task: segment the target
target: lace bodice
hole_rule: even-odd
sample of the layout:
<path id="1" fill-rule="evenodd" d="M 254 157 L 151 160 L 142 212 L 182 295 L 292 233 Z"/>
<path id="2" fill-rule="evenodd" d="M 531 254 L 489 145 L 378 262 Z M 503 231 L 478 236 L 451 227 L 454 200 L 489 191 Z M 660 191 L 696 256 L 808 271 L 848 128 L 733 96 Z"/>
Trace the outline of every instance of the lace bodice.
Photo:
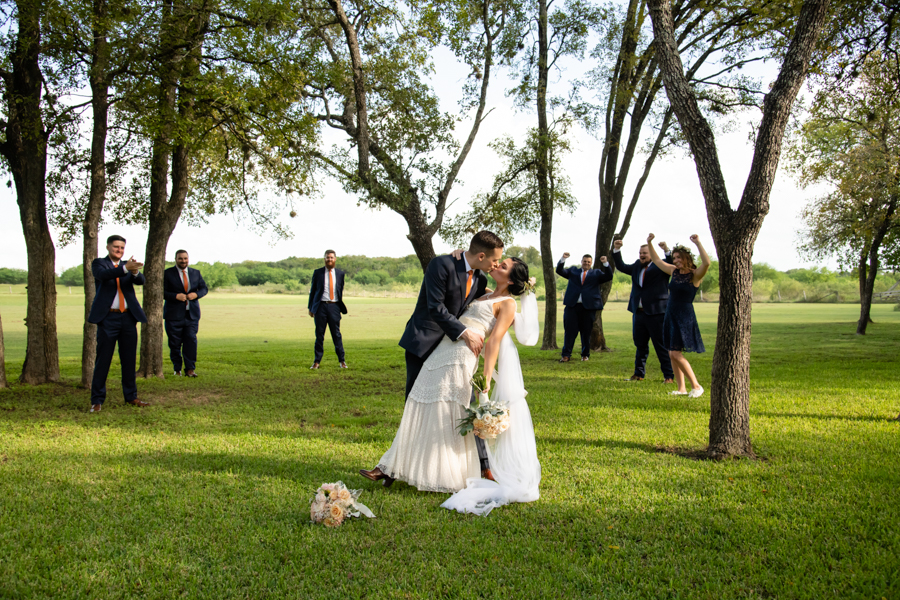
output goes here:
<path id="1" fill-rule="evenodd" d="M 477 300 L 471 303 L 461 317 L 460 322 L 468 328 L 476 329 L 488 336 L 492 330 L 496 322 L 493 312 L 493 307 L 496 302 L 509 298 L 508 296 L 498 296 L 500 297 L 491 298 L 484 300 Z"/>

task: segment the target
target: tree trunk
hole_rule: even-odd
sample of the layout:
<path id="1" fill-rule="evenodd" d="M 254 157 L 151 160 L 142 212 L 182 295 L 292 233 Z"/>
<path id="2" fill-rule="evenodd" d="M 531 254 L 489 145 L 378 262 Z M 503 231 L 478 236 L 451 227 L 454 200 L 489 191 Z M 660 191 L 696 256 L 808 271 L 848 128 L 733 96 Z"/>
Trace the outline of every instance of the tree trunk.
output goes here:
<path id="1" fill-rule="evenodd" d="M 797 26 L 778 76 L 765 98 L 762 120 L 758 129 L 752 165 L 739 206 L 735 211 L 729 201 L 712 130 L 700 110 L 695 93 L 686 77 L 674 37 L 674 27 L 669 0 L 648 0 L 658 55 L 668 98 L 691 148 L 707 208 L 710 225 L 720 261 L 720 297 L 717 338 L 713 361 L 710 401 L 711 407 L 708 454 L 712 457 L 737 456 L 753 457 L 749 426 L 749 373 L 752 285 L 752 253 L 757 236 L 769 207 L 769 197 L 777 168 L 785 129 L 793 103 L 806 76 L 810 57 L 828 12 L 829 0 L 806 0 L 801 9 Z"/>
<path id="2" fill-rule="evenodd" d="M 17 2 L 18 30 L 14 48 L 9 57 L 13 72 L 5 74 L 6 138 L 0 147 L 14 180 L 28 258 L 27 314 L 26 318 L 27 332 L 26 356 L 20 379 L 22 383 L 37 384 L 56 381 L 60 379 L 56 322 L 55 252 L 46 214 L 46 169 L 48 132 L 44 128 L 41 107 L 42 74 L 40 69 L 41 25 L 41 5 L 31 2 Z"/>
<path id="3" fill-rule="evenodd" d="M 595 320 L 590 339 L 590 347 L 592 351 L 610 352 L 611 350 L 607 345 L 603 325 L 603 310 L 597 310 L 595 316 Z M 601 296 L 604 308 L 608 300 L 610 291 L 612 286 L 612 281 L 601 284 Z M 614 269 L 614 264 L 610 261 L 610 268 Z"/>
<path id="4" fill-rule="evenodd" d="M 860 317 L 857 327 L 857 335 L 865 335 L 868 324 L 872 322 L 871 317 L 871 306 L 873 297 L 875 281 L 879 267 L 879 255 L 882 244 L 892 224 L 899 198 L 892 196 L 882 220 L 875 232 L 867 254 L 863 253 L 860 258 Z M 868 269 L 866 269 L 866 258 L 868 258 Z M 863 275 L 867 270 L 867 276 Z"/>
<path id="5" fill-rule="evenodd" d="M 407 237 L 411 244 L 424 272 L 430 262 L 435 256 L 433 237 L 436 231 L 426 220 L 421 209 L 421 205 L 417 198 L 408 202 L 403 211 L 399 211 L 408 225 L 409 232 Z"/>
<path id="6" fill-rule="evenodd" d="M 539 41 L 537 100 L 538 132 L 537 163 L 536 171 L 538 183 L 541 221 L 540 234 L 540 241 L 545 287 L 545 314 L 542 350 L 550 350 L 557 349 L 556 332 L 557 310 L 556 277 L 551 242 L 554 201 L 550 193 L 549 154 L 549 129 L 547 117 L 548 58 L 549 50 L 547 1 L 539 0 L 538 31 Z"/>
<path id="7" fill-rule="evenodd" d="M 3 337 L 2 322 L 2 318 L 0 318 L 0 388 L 7 388 L 8 384 L 5 367 L 5 351 Z"/>
<path id="8" fill-rule="evenodd" d="M 729 241 L 715 243 L 720 261 L 720 297 L 729 299 L 719 304 L 715 352 L 713 358 L 709 429 L 709 452 L 715 456 L 722 455 L 754 457 L 750 436 L 749 409 L 749 370 L 751 331 L 752 287 L 752 249 L 759 229 L 749 235 L 734 230 L 732 238 L 726 234 L 718 236 Z"/>
<path id="9" fill-rule="evenodd" d="M 93 30 L 94 36 L 90 77 L 92 97 L 93 126 L 90 165 L 91 184 L 83 225 L 84 320 L 82 352 L 81 385 L 88 388 L 91 383 L 96 355 L 96 325 L 87 321 L 96 292 L 91 266 L 93 260 L 98 257 L 99 243 L 99 223 L 105 199 L 106 189 L 106 148 L 109 109 L 107 72 L 109 60 L 109 50 L 106 36 L 107 0 L 95 0 L 93 4 Z"/>

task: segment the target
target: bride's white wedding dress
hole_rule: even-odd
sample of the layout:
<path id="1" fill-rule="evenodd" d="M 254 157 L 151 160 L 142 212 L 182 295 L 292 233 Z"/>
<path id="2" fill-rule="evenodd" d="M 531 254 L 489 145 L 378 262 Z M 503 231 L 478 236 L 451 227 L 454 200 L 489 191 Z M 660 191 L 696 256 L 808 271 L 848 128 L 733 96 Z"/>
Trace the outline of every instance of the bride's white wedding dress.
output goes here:
<path id="1" fill-rule="evenodd" d="M 533 426 L 525 398 L 525 391 L 517 351 L 510 336 L 504 335 L 501 343 L 492 394 L 510 406 L 510 428 L 487 445 L 492 473 L 499 483 L 480 479 L 480 464 L 473 434 L 461 437 L 456 429 L 471 398 L 471 378 L 478 366 L 478 359 L 463 342 L 455 342 L 445 337 L 425 362 L 406 402 L 401 423 L 391 447 L 379 461 L 378 468 L 390 477 L 404 481 L 423 491 L 458 492 L 441 506 L 486 515 L 493 507 L 510 502 L 524 502 L 537 500 L 540 469 L 535 446 Z M 460 319 L 466 327 L 483 332 L 488 338 L 496 322 L 492 308 L 497 301 L 515 301 L 507 296 L 472 302 Z M 537 304 L 534 295 L 530 293 L 522 297 L 522 313 L 516 315 L 514 326 L 517 337 L 522 343 L 533 345 L 538 339 Z"/>

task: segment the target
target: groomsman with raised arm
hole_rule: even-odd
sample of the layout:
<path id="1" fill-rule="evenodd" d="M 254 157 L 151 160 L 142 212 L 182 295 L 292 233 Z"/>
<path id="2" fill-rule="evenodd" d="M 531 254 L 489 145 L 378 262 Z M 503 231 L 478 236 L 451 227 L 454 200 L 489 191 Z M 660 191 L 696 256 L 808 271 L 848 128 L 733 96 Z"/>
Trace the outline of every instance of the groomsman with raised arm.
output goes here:
<path id="1" fill-rule="evenodd" d="M 649 342 L 652 341 L 664 378 L 664 383 L 674 383 L 673 370 L 669 354 L 663 343 L 663 324 L 668 298 L 669 275 L 659 269 L 652 262 L 647 244 L 641 246 L 638 260 L 631 264 L 625 264 L 621 256 L 622 239 L 614 240 L 613 258 L 617 269 L 632 277 L 632 287 L 627 311 L 633 313 L 633 341 L 636 348 L 634 373 L 627 381 L 642 381 L 646 376 L 646 362 L 649 355 Z M 665 253 L 665 261 L 671 263 L 671 253 L 664 241 L 659 244 Z"/>
<path id="2" fill-rule="evenodd" d="M 176 266 L 164 270 L 164 320 L 171 360 L 174 368 L 174 375 L 181 376 L 183 365 L 185 377 L 198 377 L 195 371 L 198 345 L 197 336 L 201 313 L 198 300 L 208 294 L 208 288 L 199 270 L 189 267 L 189 256 L 187 250 L 177 250 L 175 257 Z"/>
<path id="3" fill-rule="evenodd" d="M 117 344 L 121 367 L 121 374 L 123 393 L 126 404 L 143 407 L 149 404 L 138 399 L 135 373 L 137 342 L 136 322 L 146 322 L 146 317 L 135 295 L 134 285 L 143 285 L 146 281 L 140 270 L 143 265 L 132 257 L 123 261 L 126 239 L 117 235 L 111 235 L 107 241 L 108 256 L 94 259 L 91 266 L 96 288 L 96 293 L 87 321 L 97 325 L 97 340 L 96 357 L 91 388 L 91 413 L 100 412 L 106 397 L 106 383 L 113 354 Z"/>
<path id="4" fill-rule="evenodd" d="M 559 276 L 566 278 L 568 282 L 564 298 L 564 344 L 559 362 L 565 363 L 570 361 L 576 337 L 580 336 L 582 345 L 581 360 L 586 362 L 590 356 L 590 338 L 596 312 L 603 308 L 600 286 L 604 283 L 611 280 L 613 276 L 605 255 L 599 258 L 605 269 L 592 269 L 592 256 L 587 254 L 582 257 L 581 266 L 565 269 L 564 262 L 571 255 L 566 251 L 557 265 L 556 271 Z"/>
<path id="5" fill-rule="evenodd" d="M 330 331 L 336 352 L 342 369 L 348 369 L 345 359 L 345 355 L 340 328 L 341 315 L 348 312 L 346 307 L 342 300 L 342 295 L 344 286 L 345 272 L 335 267 L 336 257 L 335 251 L 330 249 L 325 251 L 324 262 L 324 267 L 314 270 L 308 304 L 309 316 L 315 319 L 315 331 L 314 362 L 310 369 L 319 369 L 324 353 L 324 337 L 326 325 Z"/>

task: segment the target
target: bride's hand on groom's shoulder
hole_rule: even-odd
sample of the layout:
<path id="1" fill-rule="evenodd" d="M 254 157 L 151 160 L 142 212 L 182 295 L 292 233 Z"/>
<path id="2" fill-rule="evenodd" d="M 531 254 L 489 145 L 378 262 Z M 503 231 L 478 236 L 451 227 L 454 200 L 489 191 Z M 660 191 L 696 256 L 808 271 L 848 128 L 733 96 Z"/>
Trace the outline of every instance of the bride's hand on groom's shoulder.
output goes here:
<path id="1" fill-rule="evenodd" d="M 450 254 L 454 259 L 459 260 L 463 255 L 465 251 L 464 249 L 454 249 Z"/>

